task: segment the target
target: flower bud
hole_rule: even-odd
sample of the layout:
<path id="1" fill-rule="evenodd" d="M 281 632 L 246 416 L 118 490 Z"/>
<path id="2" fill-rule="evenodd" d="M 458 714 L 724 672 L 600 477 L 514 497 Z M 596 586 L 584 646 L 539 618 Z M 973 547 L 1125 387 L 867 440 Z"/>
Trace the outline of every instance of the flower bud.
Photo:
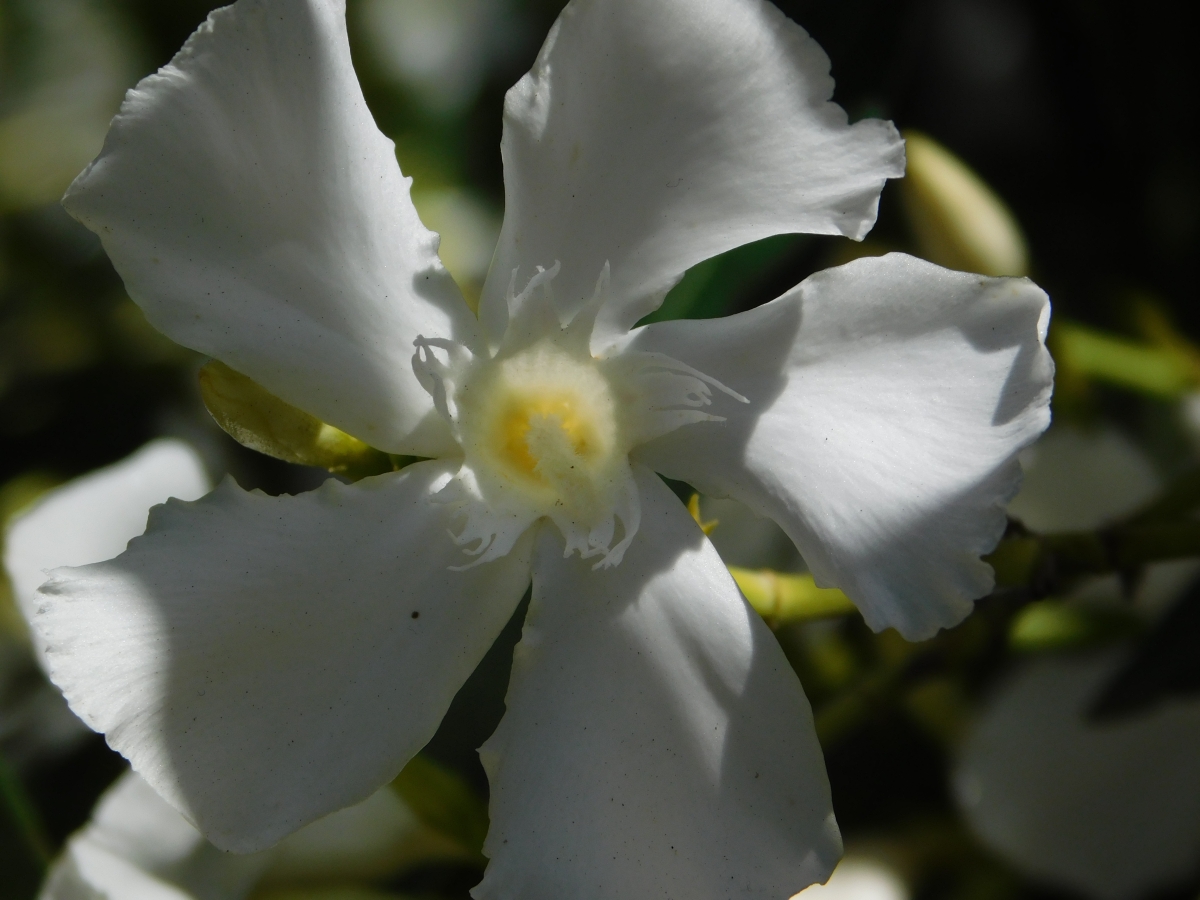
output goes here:
<path id="1" fill-rule="evenodd" d="M 908 131 L 905 135 L 907 147 L 907 174 L 901 184 L 904 206 L 922 256 L 932 262 L 951 268 L 993 276 L 1022 276 L 1028 273 L 1028 254 L 1025 240 L 1013 215 L 1001 199 L 964 162 L 931 138 L 918 132 Z"/>
<path id="2" fill-rule="evenodd" d="M 355 479 L 397 470 L 399 461 L 344 432 L 279 399 L 246 376 L 213 359 L 199 371 L 201 394 L 206 407 L 219 426 L 241 444 L 264 454 L 293 463 L 324 468 Z"/>

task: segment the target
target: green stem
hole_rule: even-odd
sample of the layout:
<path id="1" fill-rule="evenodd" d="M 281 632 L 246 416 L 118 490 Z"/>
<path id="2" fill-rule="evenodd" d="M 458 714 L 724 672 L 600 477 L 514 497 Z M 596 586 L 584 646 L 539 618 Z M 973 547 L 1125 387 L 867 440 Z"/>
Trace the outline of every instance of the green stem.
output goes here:
<path id="1" fill-rule="evenodd" d="M 1134 573 L 1151 563 L 1195 557 L 1200 557 L 1200 521 L 1182 517 L 1152 520 L 1140 514 L 1133 518 L 1098 531 L 1043 535 L 1020 533 L 1008 536 L 986 560 L 995 568 L 997 587 L 1025 589 L 1031 600 L 1066 591 L 1082 578 L 1099 575 Z"/>

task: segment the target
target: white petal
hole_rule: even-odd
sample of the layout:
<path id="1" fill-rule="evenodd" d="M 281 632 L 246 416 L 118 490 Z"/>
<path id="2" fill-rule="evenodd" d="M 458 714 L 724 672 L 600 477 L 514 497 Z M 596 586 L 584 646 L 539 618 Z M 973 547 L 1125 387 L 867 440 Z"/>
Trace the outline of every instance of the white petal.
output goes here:
<path id="1" fill-rule="evenodd" d="M 89 843 L 72 844 L 50 871 L 39 895 L 39 900 L 147 900 L 200 900 L 172 884 L 148 874 L 118 855 Z"/>
<path id="2" fill-rule="evenodd" d="M 347 486 L 330 479 L 320 490 L 296 497 L 244 493 L 230 481 L 192 505 L 174 502 L 154 509 L 147 533 L 115 560 L 80 569 L 58 570 L 40 592 L 41 609 L 33 622 L 45 641 L 49 671 L 79 716 L 131 760 L 137 771 L 220 847 L 241 852 L 257 851 L 323 814 L 362 800 L 390 778 L 430 739 L 451 700 L 514 610 L 528 582 L 528 540 L 507 558 L 464 572 L 449 571 L 461 554 L 448 535 L 452 513 L 428 501 L 451 473 L 443 464 L 429 462 Z"/>
<path id="3" fill-rule="evenodd" d="M 501 238 L 480 313 L 493 340 L 503 332 L 505 290 L 515 267 L 522 284 L 539 266 L 563 265 L 553 289 L 564 308 L 577 309 L 589 299 L 606 260 L 612 266 L 611 302 L 602 315 L 597 335 L 622 333 L 655 307 L 688 267 L 721 252 L 773 234 L 797 232 L 863 236 L 874 222 L 879 194 L 886 179 L 903 175 L 903 143 L 890 123 L 870 119 L 848 127 L 844 110 L 829 101 L 833 88 L 827 56 L 807 34 L 766 0 L 606 0 L 573 0 L 559 18 L 534 67 L 507 95 L 503 147 L 507 206 Z"/>
<path id="4" fill-rule="evenodd" d="M 122 461 L 80 477 L 48 493 L 9 524 L 4 542 L 4 562 L 17 604 L 27 619 L 37 610 L 37 588 L 51 569 L 66 565 L 82 565 L 110 558 L 123 551 L 128 541 L 144 531 L 149 508 L 173 496 L 186 500 L 197 499 L 210 489 L 209 478 L 201 460 L 187 443 L 172 438 L 152 442 Z M 0 709 L 0 739 L 11 762 L 18 765 L 65 751 L 90 732 L 69 710 L 58 691 L 40 679 L 21 678 L 26 690 L 13 688 L 6 692 L 4 709 Z M 0 681 L 29 665 L 27 646 L 0 646 Z M 42 655 L 35 636 L 35 652 Z M 9 679 L 10 688 L 19 683 Z"/>
<path id="5" fill-rule="evenodd" d="M 77 180 L 63 201 L 70 213 L 98 234 L 128 289 L 155 326 L 180 343 L 220 359 L 292 404 L 384 450 L 436 457 L 449 444 L 446 430 L 411 372 L 412 341 L 420 333 L 469 340 L 476 323 L 436 256 L 437 238 L 420 224 L 390 143 L 376 128 L 357 84 L 349 53 L 342 0 L 299 0 L 285 4 L 244 0 L 214 12 L 169 65 L 131 90 L 98 158 Z"/>
<path id="6" fill-rule="evenodd" d="M 586 900 L 603 897 L 784 898 L 829 874 L 841 851 L 821 754 L 804 692 L 771 633 L 741 597 L 715 551 L 679 502 L 654 475 L 638 468 L 644 523 L 620 566 L 597 572 L 578 558 L 563 558 L 561 536 L 550 526 L 540 531 L 535 559 L 534 597 L 514 662 L 503 721 L 481 752 L 491 784 L 491 825 L 484 851 L 492 859 L 476 894 L 482 900 Z"/>
<path id="7" fill-rule="evenodd" d="M 183 500 L 195 500 L 211 490 L 210 478 L 197 454 L 185 441 L 162 439 L 150 443 L 122 461 L 80 477 L 52 491 L 10 524 L 6 537 L 4 561 L 20 607 L 28 619 L 37 608 L 37 589 L 46 579 L 49 570 L 63 566 L 79 566 L 112 558 L 123 552 L 129 540 L 144 532 L 149 508 L 173 497 Z"/>
<path id="8" fill-rule="evenodd" d="M 755 310 L 722 320 L 676 321 L 646 327 L 632 341 L 635 348 L 662 351 L 700 369 L 750 399 L 750 405 L 728 404 L 717 410 L 728 422 L 689 425 L 636 451 L 649 466 L 711 494 L 734 497 L 778 522 L 794 541 L 821 585 L 839 587 L 855 600 L 872 628 L 896 627 L 908 639 L 922 639 L 961 620 L 994 583 L 991 569 L 978 558 L 992 549 L 1006 527 L 1003 506 L 1014 494 L 1021 474 L 1015 454 L 1047 427 L 1053 366 L 1043 344 L 1050 311 L 1046 295 L 1028 280 L 991 278 L 949 271 L 899 253 L 819 272 L 781 298 Z"/>
<path id="9" fill-rule="evenodd" d="M 1196 749 L 1200 742 L 1200 702 L 1173 702 L 1134 716 L 1103 723 L 1085 723 L 1084 712 L 1123 660 L 1108 653 L 1097 656 L 1044 658 L 1028 664 L 999 690 L 968 739 L 954 779 L 956 794 L 970 824 L 985 842 L 1032 876 L 1102 900 L 1120 900 L 1143 896 L 1192 876 L 1200 859 L 1200 785 Z"/>
<path id="10" fill-rule="evenodd" d="M 219 851 L 138 775 L 130 771 L 102 796 L 88 825 L 73 836 L 63 857 L 56 863 L 42 900 L 68 900 L 95 896 L 81 890 L 81 885 L 115 900 L 125 900 L 141 888 L 151 897 L 193 897 L 199 900 L 239 900 L 263 883 L 284 880 L 299 884 L 340 879 L 365 880 L 388 875 L 405 859 L 406 845 L 421 829 L 420 822 L 395 791 L 385 786 L 362 803 L 338 811 L 298 831 L 270 850 L 246 855 Z"/>
<path id="11" fill-rule="evenodd" d="M 113 900 L 144 897 L 148 900 L 188 897 L 236 900 L 246 895 L 270 862 L 270 854 L 228 854 L 213 847 L 176 810 L 158 796 L 136 773 L 126 773 L 101 798 L 88 825 L 72 837 L 62 858 L 56 863 L 42 895 L 42 900 L 74 900 L 99 896 Z"/>

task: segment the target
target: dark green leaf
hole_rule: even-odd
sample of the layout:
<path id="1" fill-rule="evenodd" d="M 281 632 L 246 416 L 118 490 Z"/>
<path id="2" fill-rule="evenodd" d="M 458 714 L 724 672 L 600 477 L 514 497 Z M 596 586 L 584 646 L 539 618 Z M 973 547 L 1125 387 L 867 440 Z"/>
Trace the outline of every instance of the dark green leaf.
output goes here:
<path id="1" fill-rule="evenodd" d="M 716 318 L 736 311 L 738 299 L 797 249 L 804 236 L 781 235 L 765 239 L 730 251 L 700 263 L 688 270 L 681 281 L 670 291 L 659 309 L 645 317 L 640 324 L 678 319 Z"/>

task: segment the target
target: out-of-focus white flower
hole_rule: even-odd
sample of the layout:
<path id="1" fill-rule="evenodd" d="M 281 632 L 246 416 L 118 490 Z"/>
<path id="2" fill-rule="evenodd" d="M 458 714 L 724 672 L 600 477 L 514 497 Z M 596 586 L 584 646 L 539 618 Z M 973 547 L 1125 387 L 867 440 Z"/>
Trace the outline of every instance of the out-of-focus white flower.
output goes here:
<path id="1" fill-rule="evenodd" d="M 291 405 L 385 452 L 432 458 L 392 473 L 289 498 L 242 492 L 229 481 L 200 502 L 157 507 L 146 534 L 112 562 L 57 572 L 41 590 L 36 619 L 53 675 L 79 713 L 219 847 L 258 851 L 320 816 L 369 796 L 430 739 L 457 690 L 512 615 L 533 574 L 533 595 L 500 726 L 481 751 L 491 784 L 490 864 L 476 896 L 539 898 L 628 895 L 779 897 L 827 876 L 841 850 L 822 758 L 802 689 L 770 631 L 744 601 L 712 546 L 655 472 L 737 499 L 783 526 L 819 580 L 847 591 L 871 625 L 922 638 L 961 620 L 994 580 L 980 556 L 996 544 L 1020 473 L 1015 454 L 1047 426 L 1052 364 L 1043 345 L 1049 301 L 1031 282 L 956 273 L 898 254 L 819 273 L 772 303 L 729 319 L 636 325 L 697 262 L 777 233 L 866 234 L 884 182 L 903 171 L 903 145 L 890 123 L 848 120 L 834 103 L 826 56 L 806 33 L 765 0 L 573 0 L 558 19 L 532 71 L 509 92 L 504 113 L 505 218 L 476 319 L 436 257 L 436 237 L 419 223 L 389 142 L 375 128 L 355 78 L 338 0 L 245 0 L 212 14 L 172 63 L 131 92 L 100 155 L 64 198 L 69 211 L 99 234 L 131 295 L 169 337 L 215 357 Z"/>
<path id="2" fill-rule="evenodd" d="M 1085 430 L 1069 424 L 1056 424 L 1034 445 L 1023 451 L 1021 456 L 1024 478 L 1020 492 L 1009 505 L 1009 513 L 1033 530 L 1044 533 L 1090 529 L 1109 522 L 1151 500 L 1161 487 L 1161 481 L 1148 457 L 1118 430 L 1108 426 Z"/>
<path id="3" fill-rule="evenodd" d="M 826 883 L 812 886 L 793 896 L 792 900 L 799 898 L 806 900 L 908 900 L 910 892 L 906 883 L 894 869 L 873 858 L 848 853 L 837 866 Z"/>
<path id="4" fill-rule="evenodd" d="M 37 608 L 37 589 L 50 569 L 103 561 L 121 553 L 130 539 L 144 532 L 149 508 L 172 497 L 194 501 L 212 489 L 210 480 L 197 454 L 182 440 L 156 440 L 124 460 L 73 480 L 45 494 L 9 521 L 4 538 L 4 564 L 15 601 L 28 618 Z M 5 638 L 0 646 L 0 743 L 9 759 L 20 766 L 68 749 L 89 732 L 68 709 L 58 691 L 31 673 L 36 671 L 27 646 Z"/>
<path id="5" fill-rule="evenodd" d="M 514 11 L 508 0 L 365 0 L 358 11 L 363 24 L 361 34 L 374 58 L 386 74 L 407 85 L 427 108 L 439 113 L 453 113 L 470 104 L 475 98 L 493 62 L 507 53 L 518 36 L 510 24 Z"/>
<path id="6" fill-rule="evenodd" d="M 127 773 L 101 797 L 90 823 L 72 838 L 49 874 L 38 900 L 241 900 L 263 885 L 352 886 L 387 877 L 415 860 L 429 858 L 430 835 L 396 792 L 387 786 L 357 805 L 341 810 L 298 831 L 270 850 L 242 855 L 218 850 L 134 773 Z"/>
<path id="7" fill-rule="evenodd" d="M 1033 877 L 1104 900 L 1129 900 L 1193 875 L 1200 858 L 1200 703 L 1171 701 L 1154 709 L 1102 724 L 1085 720 L 1085 713 L 1122 663 L 1125 654 L 1108 652 L 1096 655 L 1043 658 L 1027 663 L 999 688 L 971 733 L 954 776 L 955 794 L 971 826 L 986 843 Z"/>
<path id="8" fill-rule="evenodd" d="M 1050 428 L 1036 444 L 1023 451 L 1020 457 L 1025 476 L 1020 493 L 1009 505 L 1009 513 L 1034 531 L 1048 533 L 1093 529 L 1117 520 L 1152 500 L 1163 484 L 1150 458 L 1122 433 L 1111 426 L 1084 428 L 1062 422 Z M 1138 608 L 1146 612 L 1158 611 L 1178 597 L 1181 590 L 1196 576 L 1198 567 L 1194 560 L 1184 560 L 1148 565 L 1135 588 L 1134 599 Z M 1073 592 L 1073 599 L 1123 603 L 1120 579 L 1114 575 L 1087 580 Z"/>
<path id="9" fill-rule="evenodd" d="M 28 643 L 6 634 L 0 634 L 0 750 L 6 761 L 21 769 L 65 753 L 77 745 L 80 739 L 91 733 L 69 710 L 60 693 L 42 677 Z"/>
<path id="10" fill-rule="evenodd" d="M 1106 900 L 1127 900 L 1190 875 L 1200 859 L 1200 703 L 1175 703 L 1103 724 L 1085 720 L 1086 712 L 1123 663 L 1125 653 L 1111 650 L 1087 655 L 1040 658 L 1023 663 L 998 687 L 965 741 L 954 776 L 955 796 L 971 827 L 987 845 L 1032 877 Z M 1148 458 L 1130 441 L 1111 429 L 1085 431 L 1059 423 L 1021 457 L 1027 467 L 1025 485 L 1009 510 L 1036 530 L 1053 531 L 1094 528 L 1135 510 L 1154 496 L 1160 483 Z M 1184 585 L 1196 577 L 1195 561 L 1151 566 L 1137 592 L 1137 607 L 1150 614 L 1177 598 Z M 1071 598 L 1082 603 L 1123 603 L 1116 577 L 1087 582 Z"/>
<path id="11" fill-rule="evenodd" d="M 1179 415 L 1195 455 L 1200 456 L 1200 392 L 1194 391 L 1185 394 L 1180 398 L 1179 407 Z"/>
<path id="12" fill-rule="evenodd" d="M 4 563 L 17 601 L 27 618 L 34 616 L 38 602 L 37 589 L 46 579 L 48 571 L 63 566 L 79 566 L 110 559 L 124 551 L 129 541 L 144 532 L 150 508 L 173 497 L 182 500 L 198 500 L 213 487 L 201 459 L 189 445 L 173 438 L 153 441 L 122 461 L 79 477 L 47 493 L 9 524 L 4 545 Z"/>

